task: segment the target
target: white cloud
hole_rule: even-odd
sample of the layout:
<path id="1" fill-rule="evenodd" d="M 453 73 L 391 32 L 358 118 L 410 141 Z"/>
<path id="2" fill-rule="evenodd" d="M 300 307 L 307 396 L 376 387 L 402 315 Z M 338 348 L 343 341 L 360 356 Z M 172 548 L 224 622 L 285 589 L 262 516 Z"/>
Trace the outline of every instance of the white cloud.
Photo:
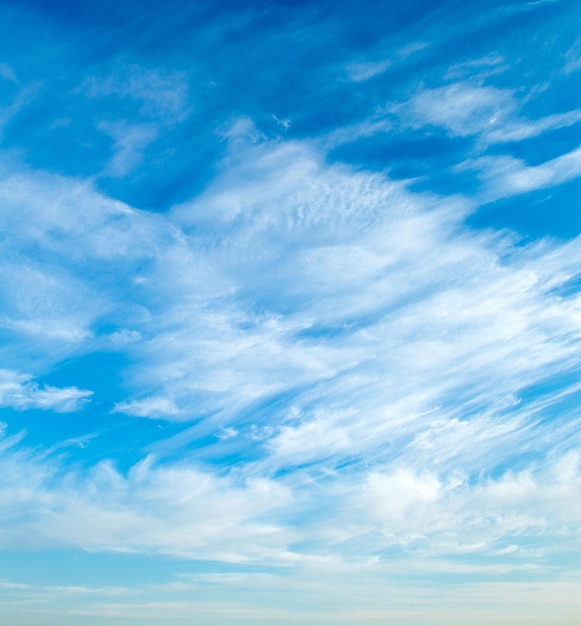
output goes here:
<path id="1" fill-rule="evenodd" d="M 287 467 L 304 464 L 337 454 L 348 454 L 354 449 L 349 430 L 340 424 L 340 420 L 331 413 L 322 412 L 311 419 L 305 421 L 297 426 L 282 426 L 277 434 L 269 439 L 268 444 L 281 466 Z"/>
<path id="2" fill-rule="evenodd" d="M 349 80 L 356 82 L 360 82 L 368 80 L 373 77 L 382 74 L 388 69 L 391 64 L 390 60 L 385 60 L 377 62 L 365 62 L 351 63 L 346 67 L 348 74 Z"/>
<path id="3" fill-rule="evenodd" d="M 390 474 L 373 473 L 369 475 L 366 485 L 366 496 L 372 504 L 374 514 L 383 521 L 395 520 L 402 522 L 409 523 L 409 514 L 411 510 L 436 501 L 441 497 L 441 486 L 436 477 L 428 474 L 423 476 L 417 475 L 408 469 L 400 469 Z"/>
<path id="4" fill-rule="evenodd" d="M 161 397 L 151 397 L 146 399 L 119 403 L 114 407 L 113 412 L 122 413 L 139 417 L 162 418 L 170 418 L 178 414 L 179 410 L 171 400 Z"/>
<path id="5" fill-rule="evenodd" d="M 269 479 L 254 477 L 219 477 L 190 463 L 156 466 L 149 458 L 132 467 L 127 475 L 121 475 L 109 461 L 101 462 L 84 475 L 58 467 L 54 462 L 48 463 L 30 453 L 10 450 L 0 460 L 4 478 L 0 485 L 0 501 L 3 513 L 0 522 L 0 544 L 5 548 L 73 547 L 96 551 L 162 553 L 186 558 L 207 559 L 228 562 L 247 562 L 268 560 L 285 551 L 294 533 L 271 520 L 273 512 L 292 503 L 292 494 L 285 486 Z"/>
<path id="6" fill-rule="evenodd" d="M 352 174 L 340 168 L 322 168 L 309 152 L 301 153 L 297 148 L 257 148 L 257 172 L 247 173 L 247 165 L 227 173 L 206 196 L 175 213 L 188 228 L 191 219 L 197 232 L 225 231 L 227 244 L 208 250 L 215 267 L 228 274 L 241 300 L 269 291 L 269 283 L 278 286 L 270 301 L 271 316 L 253 318 L 246 313 L 238 323 L 247 323 L 248 330 L 225 341 L 228 348 L 216 361 L 252 374 L 255 383 L 274 373 L 277 382 L 285 379 L 276 368 L 299 354 L 303 373 L 313 380 L 326 380 L 327 390 L 335 389 L 339 400 L 350 387 L 340 370 L 356 367 L 357 377 L 363 385 L 380 371 L 387 373 L 385 388 L 405 389 L 406 372 L 412 377 L 433 370 L 432 378 L 459 376 L 475 382 L 483 380 L 477 371 L 495 362 L 514 369 L 516 361 L 509 357 L 538 340 L 536 328 L 545 315 L 542 293 L 535 288 L 535 274 L 501 266 L 495 256 L 503 253 L 504 243 L 453 230 L 454 215 L 461 215 L 462 206 L 439 207 L 432 212 L 420 210 L 419 199 L 405 193 L 402 187 L 370 175 Z M 546 357 L 558 360 L 564 354 L 556 346 L 536 356 L 540 368 Z M 285 231 L 285 258 L 279 257 L 277 237 Z M 206 343 L 204 373 L 210 369 L 211 345 Z M 260 354 L 269 351 L 267 370 L 260 366 Z M 280 316 L 277 309 L 291 302 L 294 308 Z M 521 358 L 523 368 L 533 367 L 533 361 Z M 325 337 L 325 332 L 334 333 L 332 345 Z M 414 302 L 414 293 L 423 293 L 420 302 Z M 192 357 L 197 350 L 193 345 L 187 351 Z M 371 316 L 362 329 L 360 319 Z M 244 388 L 238 376 L 237 383 L 234 388 Z M 389 317 L 380 312 L 384 309 L 392 312 Z"/>
<path id="7" fill-rule="evenodd" d="M 479 556 L 499 555 L 503 555 L 502 567 L 539 567 L 538 556 L 546 557 L 553 548 L 547 547 L 553 540 L 574 551 L 579 550 L 581 538 L 578 533 L 570 534 L 568 530 L 581 513 L 578 503 L 581 492 L 581 475 L 578 468 L 579 452 L 570 452 L 562 457 L 551 460 L 542 467 L 530 467 L 519 472 L 507 471 L 496 479 L 481 477 L 476 481 L 457 471 L 446 474 L 438 474 L 421 468 L 420 464 L 383 469 L 377 468 L 368 473 L 364 483 L 355 482 L 341 494 L 344 504 L 325 502 L 335 508 L 328 513 L 340 516 L 343 528 L 350 531 L 349 542 L 359 551 L 373 549 L 378 553 L 391 546 L 398 545 L 405 547 L 407 554 L 417 559 L 430 558 L 426 565 L 444 571 L 457 566 L 454 557 L 462 557 L 464 564 L 477 568 L 482 566 Z M 327 522 L 328 538 L 334 537 L 334 524 Z"/>
<path id="8" fill-rule="evenodd" d="M 455 64 L 449 67 L 444 77 L 447 80 L 455 80 L 468 78 L 472 80 L 478 79 L 479 80 L 507 71 L 509 67 L 504 58 L 498 54 L 493 53 L 483 57 Z"/>
<path id="9" fill-rule="evenodd" d="M 106 167 L 105 174 L 110 176 L 121 177 L 132 171 L 141 164 L 143 156 L 143 150 L 158 137 L 159 130 L 156 126 L 151 124 L 131 125 L 125 122 L 101 122 L 98 127 L 114 139 L 114 153 Z"/>
<path id="10" fill-rule="evenodd" d="M 422 42 L 411 42 L 398 49 L 390 51 L 388 54 L 384 50 L 379 56 L 379 60 L 373 61 L 369 61 L 367 56 L 366 60 L 352 61 L 346 65 L 345 69 L 347 73 L 348 80 L 355 82 L 364 82 L 370 79 L 383 74 L 389 69 L 395 65 L 396 67 L 406 62 L 408 58 L 429 47 L 429 44 Z"/>
<path id="11" fill-rule="evenodd" d="M 52 410 L 56 412 L 65 413 L 78 411 L 85 404 L 89 401 L 92 391 L 79 389 L 75 387 L 58 388 L 48 385 L 41 387 L 31 380 L 32 377 L 9 370 L 0 370 L 0 407 L 10 407 L 20 411 L 32 409 Z"/>
<path id="12" fill-rule="evenodd" d="M 565 55 L 565 60 L 566 62 L 564 68 L 564 73 L 570 73 L 581 69 L 581 38 L 579 38 L 570 48 Z"/>
<path id="13" fill-rule="evenodd" d="M 577 109 L 566 113 L 556 114 L 535 119 L 536 120 L 516 120 L 509 124 L 504 128 L 493 130 L 486 135 L 486 141 L 490 143 L 498 143 L 514 141 L 521 141 L 539 135 L 546 131 L 569 127 L 581 122 L 581 109 Z"/>
<path id="14" fill-rule="evenodd" d="M 94 334 L 95 325 L 104 319 L 115 320 L 117 328 L 112 334 L 109 343 L 139 341 L 140 335 L 133 326 L 146 320 L 149 314 L 146 304 L 130 300 L 157 269 L 157 260 L 160 254 L 175 255 L 174 246 L 185 248 L 175 228 L 158 216 L 135 211 L 128 206 L 99 194 L 89 184 L 33 171 L 14 173 L 5 171 L 0 178 L 0 198 L 3 208 L 0 217 L 0 229 L 14 233 L 14 237 L 4 239 L 0 245 L 4 257 L 0 267 L 0 295 L 3 305 L 0 326 L 9 331 L 11 340 L 3 345 L 4 356 L 21 369 L 33 371 L 59 361 L 68 354 L 104 342 Z M 122 292 L 129 299 L 130 305 L 120 307 L 117 300 Z M 29 344 L 32 335 L 35 350 L 19 349 L 19 345 Z"/>
<path id="15" fill-rule="evenodd" d="M 489 131 L 494 128 L 503 125 L 514 112 L 516 107 L 511 90 L 501 90 L 491 87 L 478 86 L 467 83 L 457 83 L 430 90 L 420 91 L 409 103 L 410 118 L 417 124 L 430 124 L 444 127 L 454 135 L 461 136 L 466 136 Z"/>
<path id="16" fill-rule="evenodd" d="M 567 153 L 535 166 L 528 166 L 522 161 L 509 156 L 486 156 L 458 165 L 456 170 L 460 172 L 472 169 L 480 170 L 480 175 L 484 182 L 483 195 L 485 200 L 493 200 L 558 185 L 581 176 L 581 148 L 577 148 Z"/>
<path id="17" fill-rule="evenodd" d="M 463 137 L 478 136 L 478 146 L 481 150 L 492 144 L 520 141 L 536 136 L 548 131 L 572 126 L 581 122 L 581 109 L 532 119 L 523 118 L 519 114 L 520 102 L 513 91 L 479 84 L 472 79 L 458 82 L 437 88 L 420 90 L 408 103 L 388 107 L 386 111 L 391 111 L 399 115 L 404 127 L 410 125 L 416 128 L 425 125 L 438 126 L 446 130 L 453 136 Z M 474 60 L 469 67 L 478 62 Z"/>
<path id="18" fill-rule="evenodd" d="M 429 48 L 430 44 L 425 42 L 413 42 L 403 46 L 398 52 L 398 55 L 404 58 L 411 56 L 427 48 Z"/>
<path id="19" fill-rule="evenodd" d="M 353 567 L 390 566 L 380 555 L 394 545 L 400 545 L 417 560 L 416 568 L 450 572 L 462 565 L 476 573 L 489 562 L 478 559 L 494 552 L 502 556 L 497 565 L 507 571 L 536 566 L 539 549 L 580 549 L 581 536 L 568 530 L 580 520 L 581 484 L 579 450 L 537 461 L 519 471 L 507 470 L 497 478 L 481 477 L 477 481 L 456 470 L 439 472 L 421 467 L 423 461 L 384 465 L 345 474 L 333 472 L 315 479 L 296 481 L 297 475 L 276 480 L 255 476 L 250 467 L 223 477 L 191 462 L 157 464 L 149 457 L 122 474 L 107 460 L 82 473 L 27 451 L 16 439 L 2 439 L 0 495 L 0 545 L 14 549 L 24 546 L 37 548 L 74 547 L 92 551 L 133 552 L 174 555 L 182 558 L 285 567 L 314 567 L 336 572 Z"/>
<path id="20" fill-rule="evenodd" d="M 39 83 L 32 83 L 18 89 L 14 95 L 10 103 L 0 108 L 0 132 L 33 100 L 39 90 Z M 18 84 L 11 72 L 11 67 L 4 65 L 0 74 L 1 77 L 14 83 Z"/>

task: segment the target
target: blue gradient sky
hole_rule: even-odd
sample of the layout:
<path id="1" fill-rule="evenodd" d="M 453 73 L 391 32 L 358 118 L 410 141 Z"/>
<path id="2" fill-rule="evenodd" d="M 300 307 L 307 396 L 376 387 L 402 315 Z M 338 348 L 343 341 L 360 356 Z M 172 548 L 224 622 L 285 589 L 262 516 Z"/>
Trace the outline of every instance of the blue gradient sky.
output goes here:
<path id="1" fill-rule="evenodd" d="M 0 2 L 0 623 L 13 626 L 120 624 L 266 624 L 574 626 L 581 594 L 581 363 L 581 49 L 579 4 L 573 1 L 501 2 L 190 2 L 22 1 Z"/>

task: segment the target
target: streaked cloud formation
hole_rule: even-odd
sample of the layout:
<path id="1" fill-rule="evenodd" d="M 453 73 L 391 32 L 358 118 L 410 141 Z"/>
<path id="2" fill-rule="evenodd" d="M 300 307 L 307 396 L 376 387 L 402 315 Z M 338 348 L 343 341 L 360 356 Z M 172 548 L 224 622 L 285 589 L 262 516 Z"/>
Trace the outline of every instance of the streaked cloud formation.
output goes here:
<path id="1" fill-rule="evenodd" d="M 324 4 L 210 8 L 176 1 L 164 12 L 144 0 L 139 16 L 107 4 L 62 13 L 33 2 L 0 7 L 8 25 L 17 23 L 36 56 L 25 55 L 7 30 L 7 57 L 1 60 L 3 153 L 0 175 L 1 420 L 0 546 L 8 557 L 0 576 L 0 595 L 9 615 L 25 615 L 28 623 L 89 624 L 96 617 L 168 623 L 203 615 L 206 623 L 352 623 L 474 624 L 488 605 L 486 618 L 518 624 L 572 624 L 579 577 L 581 498 L 579 395 L 581 224 L 578 217 L 581 109 L 570 95 L 577 89 L 575 7 L 567 2 L 427 8 L 418 3 L 405 11 L 381 4 L 375 21 L 346 2 L 329 12 Z M 40 75 L 36 55 L 44 55 L 45 67 Z"/>

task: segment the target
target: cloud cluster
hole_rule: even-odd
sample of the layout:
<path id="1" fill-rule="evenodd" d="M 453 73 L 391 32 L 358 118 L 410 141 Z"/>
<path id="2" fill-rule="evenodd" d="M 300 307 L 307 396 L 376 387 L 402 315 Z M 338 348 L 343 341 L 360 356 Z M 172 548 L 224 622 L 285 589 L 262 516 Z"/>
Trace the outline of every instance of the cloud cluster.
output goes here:
<path id="1" fill-rule="evenodd" d="M 86 473 L 66 469 L 60 461 L 47 462 L 42 455 L 18 447 L 20 437 L 3 437 L 0 464 L 5 479 L 0 487 L 0 499 L 3 509 L 0 542 L 4 549 L 60 547 L 72 547 L 95 551 L 163 553 L 181 557 L 233 562 L 266 561 L 284 552 L 284 546 L 292 540 L 292 532 L 271 519 L 272 512 L 293 503 L 289 488 L 265 478 L 240 476 L 220 477 L 190 463 L 159 466 L 149 457 L 132 467 L 124 476 L 108 461 L 97 464 Z"/>
<path id="2" fill-rule="evenodd" d="M 579 500 L 578 417 L 569 406 L 580 391 L 574 381 L 579 343 L 580 300 L 576 290 L 566 289 L 576 278 L 581 245 L 578 239 L 519 246 L 510 234 L 472 231 L 462 221 L 475 207 L 470 200 L 415 193 L 383 176 L 331 164 L 308 142 L 252 142 L 235 135 L 221 173 L 202 195 L 161 217 L 107 199 L 86 185 L 34 174 L 6 179 L 0 190 L 19 233 L 18 250 L 6 248 L 22 276 L 35 257 L 40 278 L 55 276 L 64 287 L 55 301 L 53 287 L 38 305 L 35 291 L 24 291 L 5 324 L 24 318 L 37 325 L 39 341 L 55 341 L 44 320 L 66 299 L 71 322 L 53 312 L 55 322 L 80 329 L 69 350 L 121 350 L 132 363 L 124 372 L 127 395 L 110 407 L 109 421 L 123 415 L 190 423 L 180 433 L 149 445 L 162 463 L 143 462 L 124 473 L 105 460 L 85 473 L 52 468 L 32 452 L 9 452 L 3 475 L 24 476 L 27 487 L 5 483 L 1 496 L 5 504 L 4 545 L 19 545 L 34 535 L 39 546 L 72 545 L 90 550 L 141 551 L 229 561 L 292 564 L 317 560 L 383 556 L 397 544 L 417 555 L 448 558 L 467 553 L 477 560 L 495 549 L 513 566 L 526 564 L 538 548 L 537 536 L 578 550 L 578 537 L 564 531 L 580 514 L 575 507 L 556 504 Z M 19 378 L 8 395 L 28 394 L 26 402 L 66 410 L 90 394 L 74 388 L 42 390 Z M 84 307 L 70 306 L 81 291 Z"/>
<path id="3" fill-rule="evenodd" d="M 170 555 L 181 558 L 287 568 L 315 567 L 322 570 L 347 569 L 373 563 L 390 562 L 397 547 L 417 559 L 416 567 L 452 572 L 463 564 L 475 572 L 485 572 L 491 555 L 495 555 L 495 567 L 507 572 L 538 568 L 551 557 L 552 549 L 579 551 L 581 536 L 573 530 L 581 514 L 581 477 L 578 452 L 569 452 L 518 471 L 508 469 L 499 476 L 475 480 L 460 470 L 439 473 L 409 464 L 389 464 L 358 472 L 334 473 L 308 481 L 265 478 L 241 469 L 223 477 L 193 461 L 160 465 L 151 456 L 122 473 L 109 462 L 101 462 L 85 472 L 64 467 L 64 459 L 51 461 L 20 446 L 20 437 L 3 437 L 0 467 L 6 479 L 0 487 L 2 514 L 0 542 L 5 549 L 75 547 L 90 551 L 128 552 Z"/>

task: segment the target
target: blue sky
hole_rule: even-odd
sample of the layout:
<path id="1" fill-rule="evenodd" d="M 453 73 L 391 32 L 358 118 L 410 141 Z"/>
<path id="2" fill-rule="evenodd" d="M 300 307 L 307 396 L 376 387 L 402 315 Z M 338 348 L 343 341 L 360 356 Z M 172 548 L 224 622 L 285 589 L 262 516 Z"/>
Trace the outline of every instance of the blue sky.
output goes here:
<path id="1" fill-rule="evenodd" d="M 581 385 L 579 353 L 581 341 L 581 46 L 578 3 L 555 0 L 528 2 L 184 2 L 21 1 L 0 3 L 0 625 L 189 624 L 438 625 L 492 624 L 573 626 L 578 615 L 581 590 Z"/>

